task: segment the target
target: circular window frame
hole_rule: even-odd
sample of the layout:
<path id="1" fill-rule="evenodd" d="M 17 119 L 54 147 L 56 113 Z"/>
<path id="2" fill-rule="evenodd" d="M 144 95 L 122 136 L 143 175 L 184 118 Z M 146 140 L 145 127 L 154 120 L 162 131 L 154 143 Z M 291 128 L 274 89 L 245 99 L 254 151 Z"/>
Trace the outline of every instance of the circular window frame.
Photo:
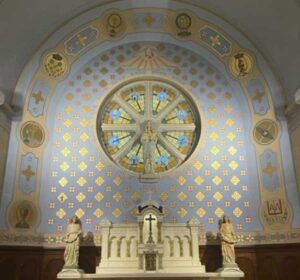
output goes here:
<path id="1" fill-rule="evenodd" d="M 199 102 L 193 95 L 194 94 L 185 89 L 181 84 L 168 78 L 164 78 L 160 76 L 155 76 L 141 75 L 143 76 L 134 77 L 124 80 L 116 85 L 112 86 L 109 90 L 100 100 L 97 111 L 96 115 L 95 126 L 97 142 L 97 146 L 101 148 L 101 152 L 105 155 L 106 160 L 114 166 L 126 174 L 138 177 L 144 174 L 133 171 L 123 166 L 115 160 L 114 160 L 103 146 L 102 135 L 102 129 L 100 129 L 101 123 L 102 111 L 107 105 L 110 101 L 112 96 L 119 93 L 123 89 L 130 87 L 134 84 L 149 82 L 153 83 L 154 82 L 165 84 L 169 87 L 173 89 L 183 96 L 187 100 L 189 105 L 192 110 L 194 119 L 195 127 L 195 138 L 193 146 L 184 160 L 173 167 L 163 172 L 153 173 L 157 177 L 163 177 L 168 176 L 177 172 L 182 168 L 190 165 L 194 158 L 201 145 L 203 139 L 202 135 L 205 128 L 202 122 L 202 118 L 203 114 Z"/>

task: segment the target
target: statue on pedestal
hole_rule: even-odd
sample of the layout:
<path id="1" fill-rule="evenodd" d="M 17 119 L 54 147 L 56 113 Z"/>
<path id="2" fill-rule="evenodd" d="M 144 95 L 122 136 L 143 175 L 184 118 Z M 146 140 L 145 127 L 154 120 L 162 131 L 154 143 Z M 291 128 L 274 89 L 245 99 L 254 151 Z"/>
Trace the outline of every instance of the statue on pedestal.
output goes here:
<path id="1" fill-rule="evenodd" d="M 154 174 L 155 172 L 155 154 L 156 146 L 158 138 L 157 133 L 154 129 L 151 121 L 147 121 L 144 132 L 142 133 L 141 140 L 143 147 L 143 152 L 144 170 L 144 174 Z"/>
<path id="2" fill-rule="evenodd" d="M 227 264 L 235 264 L 235 252 L 234 245 L 237 241 L 237 237 L 233 229 L 233 227 L 229 217 L 227 216 L 223 216 L 222 222 L 220 226 L 220 233 L 222 250 L 223 264 L 223 266 Z"/>
<path id="3" fill-rule="evenodd" d="M 64 259 L 65 263 L 64 268 L 78 269 L 79 252 L 80 238 L 82 234 L 81 222 L 79 218 L 77 216 L 73 216 L 70 220 L 68 225 L 66 239 L 66 246 L 64 254 Z"/>

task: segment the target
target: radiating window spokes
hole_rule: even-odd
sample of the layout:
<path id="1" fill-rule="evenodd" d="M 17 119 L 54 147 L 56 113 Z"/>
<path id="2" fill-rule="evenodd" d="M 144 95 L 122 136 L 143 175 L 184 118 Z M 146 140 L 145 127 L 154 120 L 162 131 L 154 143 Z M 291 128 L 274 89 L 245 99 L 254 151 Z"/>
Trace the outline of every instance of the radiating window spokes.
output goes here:
<path id="1" fill-rule="evenodd" d="M 174 87 L 166 83 L 157 81 L 146 80 L 129 84 L 116 91 L 111 94 L 100 110 L 98 120 L 98 131 L 99 139 L 104 150 L 108 156 L 120 166 L 135 173 L 145 173 L 145 153 L 147 148 L 142 138 L 144 133 L 149 125 L 156 136 L 151 152 L 151 157 L 154 167 L 153 173 L 161 173 L 172 169 L 184 162 L 192 152 L 196 145 L 199 138 L 200 130 L 200 120 L 194 105 L 185 94 Z"/>

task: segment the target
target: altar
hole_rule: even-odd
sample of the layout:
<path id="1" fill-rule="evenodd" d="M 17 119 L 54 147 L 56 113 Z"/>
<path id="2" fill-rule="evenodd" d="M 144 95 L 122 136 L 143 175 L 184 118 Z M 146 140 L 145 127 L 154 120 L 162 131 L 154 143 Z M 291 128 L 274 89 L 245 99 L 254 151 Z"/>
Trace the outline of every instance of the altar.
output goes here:
<path id="1" fill-rule="evenodd" d="M 238 279 L 243 278 L 244 274 L 235 263 L 226 265 L 215 272 L 206 272 L 205 267 L 200 261 L 199 254 L 199 244 L 198 240 L 199 232 L 199 223 L 196 218 L 191 220 L 187 223 L 181 223 L 172 224 L 163 222 L 164 215 L 164 211 L 163 207 L 152 201 L 147 201 L 137 208 L 137 224 L 112 224 L 109 220 L 105 219 L 100 223 L 101 229 L 101 259 L 95 274 L 87 274 L 82 270 L 74 268 L 64 268 L 58 275 L 58 279 L 135 279 L 139 278 L 146 279 L 216 279 Z"/>

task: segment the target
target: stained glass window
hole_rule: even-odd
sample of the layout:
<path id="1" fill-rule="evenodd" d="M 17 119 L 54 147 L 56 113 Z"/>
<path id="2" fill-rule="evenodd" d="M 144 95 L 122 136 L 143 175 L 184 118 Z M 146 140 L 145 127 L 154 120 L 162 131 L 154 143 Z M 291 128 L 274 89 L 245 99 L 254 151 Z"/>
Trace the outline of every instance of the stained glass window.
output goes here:
<path id="1" fill-rule="evenodd" d="M 154 163 L 154 173 L 162 173 L 173 169 L 182 164 L 191 154 L 199 141 L 200 133 L 200 119 L 197 108 L 188 95 L 175 87 L 164 82 L 149 80 L 130 83 L 111 93 L 111 94 L 100 108 L 97 123 L 98 136 L 101 144 L 106 154 L 118 165 L 132 172 L 140 174 L 145 173 L 145 156 L 146 148 L 144 143 L 142 137 L 147 125 L 150 126 L 156 137 L 151 157 Z"/>

